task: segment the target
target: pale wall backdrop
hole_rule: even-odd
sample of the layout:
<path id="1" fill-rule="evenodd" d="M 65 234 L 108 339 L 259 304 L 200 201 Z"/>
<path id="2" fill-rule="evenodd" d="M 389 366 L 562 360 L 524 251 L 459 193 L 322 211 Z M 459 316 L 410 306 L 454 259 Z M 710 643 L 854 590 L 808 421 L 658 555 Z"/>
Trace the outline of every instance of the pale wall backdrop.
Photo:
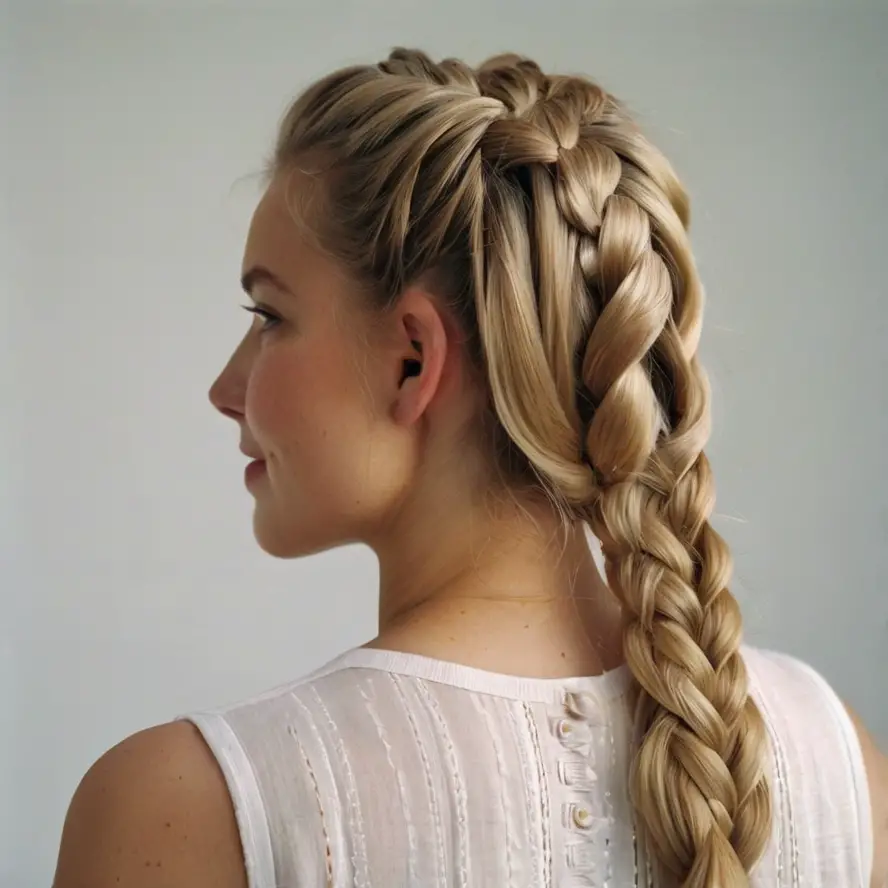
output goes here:
<path id="1" fill-rule="evenodd" d="M 242 241 L 257 191 L 256 176 L 286 102 L 310 79 L 342 63 L 376 59 L 397 43 L 477 59 L 514 48 L 556 69 L 588 71 L 630 102 L 673 158 L 695 199 L 693 235 L 710 300 L 703 350 L 715 384 L 716 430 L 711 449 L 720 485 L 719 525 L 733 545 L 750 640 L 807 658 L 888 740 L 888 395 L 886 260 L 888 254 L 888 7 L 885 3 L 573 2 L 566 0 L 333 1 L 324 3 L 20 3 L 0 12 L 0 307 L 2 426 L 0 446 L 0 886 L 48 886 L 65 807 L 82 773 L 102 751 L 129 733 L 187 710 L 222 703 L 296 676 L 374 632 L 375 565 L 368 553 L 354 548 L 293 564 L 270 561 L 253 544 L 235 427 L 210 411 L 205 390 L 245 327 L 237 284 Z"/>

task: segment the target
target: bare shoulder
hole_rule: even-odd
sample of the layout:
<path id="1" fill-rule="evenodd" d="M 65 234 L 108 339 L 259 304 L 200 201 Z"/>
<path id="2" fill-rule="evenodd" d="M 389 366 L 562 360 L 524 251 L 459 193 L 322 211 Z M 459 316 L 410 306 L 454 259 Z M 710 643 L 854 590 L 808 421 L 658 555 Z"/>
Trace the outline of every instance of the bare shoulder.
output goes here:
<path id="1" fill-rule="evenodd" d="M 873 819 L 874 841 L 874 867 L 871 888 L 885 888 L 888 884 L 888 757 L 878 748 L 874 739 L 866 728 L 858 715 L 846 705 L 850 717 L 855 727 L 860 743 L 867 775 Z"/>
<path id="2" fill-rule="evenodd" d="M 180 888 L 246 888 L 247 880 L 233 808 L 221 770 L 196 728 L 188 722 L 165 724 L 134 734 L 104 754 L 87 772 L 73 796 L 64 826 L 53 888 Z"/>

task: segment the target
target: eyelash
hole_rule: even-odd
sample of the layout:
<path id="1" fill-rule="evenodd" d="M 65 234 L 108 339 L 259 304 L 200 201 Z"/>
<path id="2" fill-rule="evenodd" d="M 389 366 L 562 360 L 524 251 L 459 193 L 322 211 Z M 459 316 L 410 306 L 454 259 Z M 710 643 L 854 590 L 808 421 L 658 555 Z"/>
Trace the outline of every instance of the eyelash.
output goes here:
<path id="1" fill-rule="evenodd" d="M 269 330 L 280 322 L 280 318 L 268 310 L 260 306 L 252 305 L 243 305 L 242 308 L 248 312 L 263 319 L 264 322 L 260 332 Z"/>

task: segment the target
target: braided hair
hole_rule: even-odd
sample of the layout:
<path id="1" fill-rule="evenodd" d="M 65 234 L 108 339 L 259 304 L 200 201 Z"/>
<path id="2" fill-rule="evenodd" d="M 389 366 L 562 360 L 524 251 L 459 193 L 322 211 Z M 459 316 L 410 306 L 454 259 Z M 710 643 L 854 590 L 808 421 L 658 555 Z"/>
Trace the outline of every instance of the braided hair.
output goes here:
<path id="1" fill-rule="evenodd" d="M 546 75 L 533 61 L 514 55 L 498 56 L 475 69 L 453 58 L 437 63 L 421 52 L 400 49 L 380 64 L 347 68 L 318 81 L 298 98 L 283 119 L 270 169 L 275 173 L 316 157 L 327 198 L 327 211 L 312 218 L 318 239 L 365 282 L 384 308 L 423 274 L 439 273 L 487 384 L 501 470 L 514 481 L 535 484 L 570 520 L 587 522 L 602 543 L 608 581 L 625 614 L 624 653 L 638 687 L 638 737 L 631 774 L 631 795 L 639 824 L 665 879 L 687 888 L 740 888 L 766 846 L 772 825 L 766 771 L 767 739 L 740 654 L 741 614 L 728 588 L 732 566 L 729 548 L 708 522 L 715 501 L 712 471 L 703 449 L 710 431 L 710 392 L 696 353 L 704 298 L 688 240 L 688 198 L 667 160 L 648 142 L 618 100 L 584 77 Z"/>

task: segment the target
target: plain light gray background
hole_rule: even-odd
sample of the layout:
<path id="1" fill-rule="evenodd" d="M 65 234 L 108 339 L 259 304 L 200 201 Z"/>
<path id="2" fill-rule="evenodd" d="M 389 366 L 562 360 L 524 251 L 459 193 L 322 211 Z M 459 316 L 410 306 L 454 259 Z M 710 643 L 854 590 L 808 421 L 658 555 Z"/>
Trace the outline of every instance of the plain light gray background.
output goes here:
<path id="1" fill-rule="evenodd" d="M 719 481 L 718 525 L 733 545 L 750 641 L 800 655 L 818 667 L 882 738 L 888 738 L 888 468 L 886 240 L 888 236 L 888 7 L 884 4 L 611 3 L 450 0 L 417 11 L 409 0 L 336 1 L 250 10 L 230 4 L 7 4 L 0 13 L 2 215 L 0 219 L 0 378 L 3 412 L 0 488 L 0 763 L 0 885 L 49 885 L 65 807 L 82 773 L 102 751 L 129 733 L 196 707 L 225 703 L 297 675 L 374 633 L 376 566 L 367 552 L 354 548 L 290 564 L 267 559 L 254 546 L 235 427 L 211 412 L 205 391 L 247 324 L 237 284 L 242 242 L 258 189 L 254 180 L 286 102 L 307 80 L 343 63 L 376 59 L 397 43 L 478 60 L 492 52 L 517 48 L 555 69 L 587 71 L 629 101 L 673 159 L 695 199 L 694 238 L 710 301 L 703 350 L 714 383 L 716 430 L 711 449 Z"/>

